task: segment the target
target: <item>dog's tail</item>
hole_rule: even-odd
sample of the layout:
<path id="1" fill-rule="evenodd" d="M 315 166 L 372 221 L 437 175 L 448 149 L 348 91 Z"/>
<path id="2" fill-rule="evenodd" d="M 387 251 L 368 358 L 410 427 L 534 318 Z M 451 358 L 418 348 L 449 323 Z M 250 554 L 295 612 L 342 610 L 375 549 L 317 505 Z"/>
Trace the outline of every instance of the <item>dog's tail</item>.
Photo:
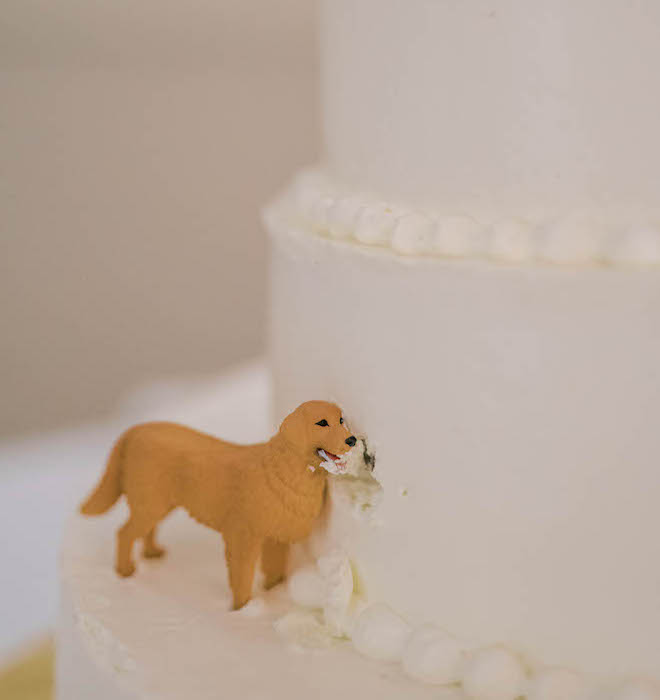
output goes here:
<path id="1" fill-rule="evenodd" d="M 121 471 L 123 453 L 126 435 L 124 434 L 118 439 L 113 448 L 108 459 L 105 471 L 95 489 L 80 507 L 80 512 L 86 515 L 98 515 L 104 513 L 112 507 L 122 494 Z"/>

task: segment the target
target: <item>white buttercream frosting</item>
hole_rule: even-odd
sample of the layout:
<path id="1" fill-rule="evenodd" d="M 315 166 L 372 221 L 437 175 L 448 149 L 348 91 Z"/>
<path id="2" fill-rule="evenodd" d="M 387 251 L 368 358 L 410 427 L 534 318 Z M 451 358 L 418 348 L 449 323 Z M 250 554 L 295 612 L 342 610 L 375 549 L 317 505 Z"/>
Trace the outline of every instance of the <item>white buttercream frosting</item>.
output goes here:
<path id="1" fill-rule="evenodd" d="M 660 677 L 657 656 L 657 588 L 653 588 L 648 553 L 658 516 L 655 460 L 659 441 L 649 413 L 658 384 L 655 372 L 658 333 L 653 323 L 660 281 L 656 270 L 598 266 L 583 267 L 462 264 L 441 260 L 398 259 L 380 250 L 316 237 L 294 227 L 274 238 L 274 350 L 280 415 L 309 395 L 330 394 L 351 411 L 355 425 L 379 446 L 375 475 L 383 486 L 376 517 L 364 523 L 354 517 L 364 483 L 344 477 L 331 477 L 331 508 L 314 544 L 315 554 L 340 545 L 349 555 L 359 575 L 360 589 L 374 602 L 384 602 L 413 626 L 432 622 L 476 647 L 505 640 L 534 669 L 544 664 L 574 668 L 610 688 L 628 675 Z M 329 344 L 315 332 L 321 307 L 324 323 L 342 328 L 342 344 Z M 541 697 L 568 682 L 563 675 L 536 685 L 534 672 L 528 689 Z M 525 223 L 511 227 L 510 240 L 527 242 Z M 322 295 L 304 295 L 316 283 Z M 606 633 L 616 621 L 618 635 Z M 553 603 L 532 604 L 529 597 Z"/>
<path id="2" fill-rule="evenodd" d="M 317 561 L 318 570 L 325 584 L 325 594 L 322 607 L 325 621 L 334 636 L 340 636 L 347 630 L 348 624 L 347 616 L 354 589 L 353 575 L 351 565 L 345 553 L 339 550 L 335 550 L 321 557 Z"/>
<path id="3" fill-rule="evenodd" d="M 559 668 L 548 668 L 540 671 L 531 678 L 528 685 L 526 696 L 527 700 L 587 700 L 591 690 L 584 677 L 577 673 L 567 669 Z"/>
<path id="4" fill-rule="evenodd" d="M 471 655 L 464 667 L 462 681 L 464 691 L 468 697 L 481 700 L 516 700 L 523 692 L 525 680 L 525 671 L 519 658 L 505 647 L 493 647 L 480 650 Z"/>
<path id="5" fill-rule="evenodd" d="M 584 264 L 597 261 L 602 257 L 602 248 L 607 237 L 607 230 L 604 224 L 595 220 L 587 215 L 577 214 L 565 217 L 547 227 L 541 236 L 541 244 L 539 250 L 539 258 L 552 263 L 561 264 Z"/>
<path id="6" fill-rule="evenodd" d="M 393 249 L 401 254 L 422 255 L 429 253 L 433 249 L 436 224 L 432 218 L 420 213 L 408 213 L 399 218 L 395 227 L 391 244 Z"/>
<path id="7" fill-rule="evenodd" d="M 529 671 L 523 658 L 504 645 L 479 648 L 455 637 L 431 623 L 415 627 L 385 603 L 369 603 L 356 594 L 351 565 L 345 552 L 335 550 L 319 558 L 316 563 L 302 567 L 291 574 L 288 585 L 289 597 L 300 607 L 289 612 L 275 623 L 275 629 L 289 644 L 302 650 L 322 649 L 334 645 L 341 637 L 348 637 L 358 652 L 372 659 L 389 663 L 398 662 L 407 676 L 422 683 L 453 688 L 451 697 L 456 700 L 616 700 L 660 700 L 659 688 L 654 682 L 642 679 L 633 679 L 620 683 L 602 683 L 572 670 L 560 667 L 542 667 Z"/>
<path id="8" fill-rule="evenodd" d="M 594 691 L 587 678 L 562 668 L 532 670 L 527 678 L 525 662 L 504 646 L 481 649 L 432 625 L 417 626 L 384 602 L 369 603 L 356 589 L 352 564 L 344 550 L 329 550 L 312 564 L 292 572 L 287 587 L 293 606 L 276 590 L 258 594 L 239 612 L 229 612 L 229 590 L 208 585 L 217 575 L 217 561 L 207 555 L 216 550 L 217 534 L 200 528 L 181 513 L 165 526 L 164 540 L 173 546 L 172 556 L 158 562 L 142 563 L 134 581 L 121 580 L 109 569 L 114 530 L 123 513 L 115 513 L 106 520 L 77 520 L 74 540 L 69 537 L 63 560 L 63 585 L 73 602 L 67 616 L 67 633 L 78 638 L 85 662 L 99 669 L 100 680 L 117 684 L 117 697 L 124 697 L 119 688 L 130 690 L 128 697 L 180 697 L 182 688 L 191 687 L 188 673 L 192 667 L 200 684 L 216 690 L 218 662 L 226 675 L 235 661 L 234 649 L 253 650 L 273 628 L 277 635 L 268 646 L 277 646 L 276 641 L 302 652 L 346 650 L 349 638 L 355 650 L 372 659 L 398 664 L 406 676 L 419 682 L 420 692 L 409 697 L 424 697 L 424 685 L 443 686 L 434 689 L 434 698 L 457 700 L 512 700 L 520 696 L 530 700 L 659 700 L 657 684 L 639 679 L 598 683 Z M 169 649 L 176 650 L 166 692 L 162 689 L 160 643 L 165 637 Z M 237 679 L 259 664 L 247 652 Z M 65 645 L 60 650 L 70 658 L 67 668 L 72 669 L 71 648 Z M 343 664 L 335 657 L 323 656 L 328 664 Z M 367 665 L 362 673 L 379 675 L 379 671 Z M 215 697 L 211 695 L 191 693 L 190 697 Z"/>
<path id="9" fill-rule="evenodd" d="M 412 632 L 410 625 L 388 606 L 382 603 L 377 603 L 366 608 L 358 615 L 353 626 L 352 635 L 353 644 L 360 653 L 371 658 L 384 661 L 397 661 L 401 659 L 405 648 Z"/>
<path id="10" fill-rule="evenodd" d="M 534 258 L 534 243 L 533 228 L 530 223 L 521 219 L 506 219 L 495 223 L 492 228 L 490 238 L 490 256 L 497 260 L 512 263 L 521 263 Z"/>
<path id="11" fill-rule="evenodd" d="M 304 607 L 318 608 L 322 608 L 324 603 L 326 593 L 324 581 L 315 565 L 308 565 L 295 571 L 289 578 L 287 584 L 289 594 L 294 603 Z"/>
<path id="12" fill-rule="evenodd" d="M 620 235 L 615 242 L 610 253 L 610 258 L 629 264 L 636 265 L 651 264 L 660 265 L 660 227 L 647 226 L 639 228 L 633 228 Z"/>
<path id="13" fill-rule="evenodd" d="M 76 614 L 76 618 L 81 637 L 89 649 L 96 662 L 107 671 L 121 674 L 136 671 L 136 663 L 123 643 L 94 615 L 78 610 Z"/>
<path id="14" fill-rule="evenodd" d="M 660 685 L 654 682 L 646 680 L 632 680 L 625 683 L 614 691 L 610 697 L 614 700 L 660 700 Z"/>
<path id="15" fill-rule="evenodd" d="M 386 201 L 376 195 L 351 191 L 335 182 L 320 170 L 310 170 L 301 172 L 292 185 L 269 209 L 266 215 L 272 230 L 285 230 L 289 227 L 342 240 L 352 240 L 363 245 L 385 247 L 401 255 L 458 258 L 484 258 L 506 263 L 533 263 L 563 265 L 621 264 L 647 266 L 660 266 L 660 228 L 652 226 L 638 227 L 611 225 L 589 212 L 569 212 L 553 220 L 528 220 L 516 217 L 515 211 L 510 217 L 493 220 L 480 220 L 461 213 L 421 210 Z"/>
<path id="16" fill-rule="evenodd" d="M 345 506 L 356 519 L 372 521 L 383 498 L 383 489 L 377 480 L 369 474 L 364 474 L 358 477 L 350 475 L 337 477 L 331 484 L 331 492 L 334 501 Z"/>
<path id="17" fill-rule="evenodd" d="M 432 625 L 424 625 L 412 633 L 404 650 L 402 660 L 404 671 L 411 677 L 427 683 L 445 685 L 458 683 L 461 679 L 461 668 L 465 658 L 465 645 L 444 631 Z"/>
<path id="18" fill-rule="evenodd" d="M 377 245 L 386 246 L 390 243 L 397 221 L 397 216 L 391 207 L 385 203 L 380 203 L 376 203 L 363 207 L 360 212 L 355 230 L 355 238 L 361 243 L 368 245 Z"/>
<path id="19" fill-rule="evenodd" d="M 333 550 L 319 558 L 315 565 L 307 565 L 293 572 L 288 581 L 288 592 L 293 602 L 303 607 L 317 609 L 322 611 L 324 622 L 331 636 L 339 637 L 346 633 L 350 625 L 349 614 L 354 588 L 352 568 L 349 560 L 342 550 Z"/>
<path id="20" fill-rule="evenodd" d="M 446 216 L 440 217 L 437 222 L 432 252 L 445 257 L 463 257 L 484 254 L 485 228 L 475 220 L 466 216 Z"/>
<path id="21" fill-rule="evenodd" d="M 274 622 L 274 629 L 291 647 L 302 650 L 308 650 L 328 648 L 335 643 L 335 639 L 318 615 L 308 610 L 295 610 L 288 613 Z"/>
<path id="22" fill-rule="evenodd" d="M 328 230 L 331 235 L 337 238 L 349 237 L 354 235 L 360 214 L 364 206 L 361 200 L 355 197 L 343 197 L 335 199 L 328 209 Z"/>

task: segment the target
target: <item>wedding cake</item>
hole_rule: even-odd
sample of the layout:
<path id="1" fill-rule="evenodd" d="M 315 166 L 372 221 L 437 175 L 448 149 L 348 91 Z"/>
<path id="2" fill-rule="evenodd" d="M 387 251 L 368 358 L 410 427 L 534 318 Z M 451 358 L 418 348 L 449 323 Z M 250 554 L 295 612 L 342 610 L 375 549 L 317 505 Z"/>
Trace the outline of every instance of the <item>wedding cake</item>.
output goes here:
<path id="1" fill-rule="evenodd" d="M 265 212 L 271 239 L 271 352 L 275 420 L 313 397 L 337 402 L 360 443 L 362 459 L 351 475 L 332 478 L 328 508 L 303 553 L 312 563 L 294 563 L 288 587 L 208 624 L 216 590 L 190 574 L 194 557 L 180 574 L 172 556 L 167 586 L 154 574 L 132 593 L 113 578 L 103 582 L 102 626 L 90 582 L 98 573 L 94 541 L 112 536 L 107 522 L 75 523 L 65 551 L 86 551 L 62 572 L 67 601 L 65 649 L 78 648 L 75 667 L 94 668 L 89 658 L 103 656 L 107 697 L 175 697 L 172 687 L 188 687 L 195 700 L 228 690 L 252 698 L 352 697 L 471 698 L 483 700 L 657 700 L 660 696 L 660 478 L 657 465 L 660 454 L 660 6 L 652 0 L 325 0 L 321 14 L 323 134 L 326 153 L 320 165 L 300 173 Z M 128 647 L 123 630 L 145 624 L 140 615 L 163 617 L 148 654 Z M 135 677 L 162 679 L 160 691 L 141 696 Z M 113 607 L 132 612 L 113 628 Z M 290 656 L 292 642 L 306 653 Z"/>

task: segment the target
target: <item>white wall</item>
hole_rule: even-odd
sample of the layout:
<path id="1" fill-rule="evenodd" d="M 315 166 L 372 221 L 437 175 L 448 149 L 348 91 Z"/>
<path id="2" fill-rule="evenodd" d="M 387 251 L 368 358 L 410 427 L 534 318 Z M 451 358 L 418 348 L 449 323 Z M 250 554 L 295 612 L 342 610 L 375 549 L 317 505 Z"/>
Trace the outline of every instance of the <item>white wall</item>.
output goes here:
<path id="1" fill-rule="evenodd" d="M 167 374 L 215 372 L 227 363 L 262 350 L 264 339 L 266 276 L 266 240 L 259 221 L 259 208 L 295 168 L 316 158 L 317 142 L 315 3 L 311 0 L 35 0 L 4 0 L 0 6 L 0 414 L 0 434 L 35 431 L 107 412 L 119 394 L 136 383 Z"/>

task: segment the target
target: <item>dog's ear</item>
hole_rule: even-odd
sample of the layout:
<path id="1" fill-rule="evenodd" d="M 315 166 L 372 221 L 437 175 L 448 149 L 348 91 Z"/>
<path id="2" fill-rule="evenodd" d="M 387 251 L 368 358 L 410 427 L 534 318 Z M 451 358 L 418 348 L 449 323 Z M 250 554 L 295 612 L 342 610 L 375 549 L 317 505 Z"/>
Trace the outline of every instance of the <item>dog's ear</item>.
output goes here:
<path id="1" fill-rule="evenodd" d="M 306 404 L 302 404 L 284 418 L 281 425 L 279 432 L 285 436 L 289 441 L 300 448 L 304 449 L 309 439 L 309 429 L 307 425 L 307 415 Z"/>

